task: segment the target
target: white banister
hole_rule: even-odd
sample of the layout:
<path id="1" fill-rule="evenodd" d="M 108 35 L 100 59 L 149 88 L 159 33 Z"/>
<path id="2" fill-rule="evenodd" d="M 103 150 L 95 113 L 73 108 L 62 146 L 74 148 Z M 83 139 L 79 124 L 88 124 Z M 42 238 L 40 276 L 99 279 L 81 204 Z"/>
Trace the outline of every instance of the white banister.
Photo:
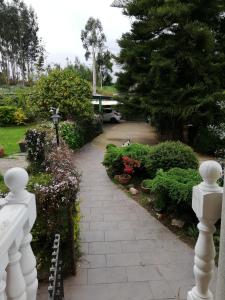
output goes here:
<path id="1" fill-rule="evenodd" d="M 187 300 L 213 300 L 214 298 L 212 293 L 209 288 L 209 286 L 213 273 L 215 253 L 215 249 L 213 239 L 213 235 L 215 231 L 215 227 L 214 225 L 221 216 L 222 201 L 223 189 L 217 185 L 217 180 L 222 176 L 222 169 L 219 163 L 212 161 L 204 161 L 201 165 L 199 169 L 200 174 L 203 179 L 203 182 L 193 188 L 192 199 L 192 207 L 199 221 L 198 227 L 199 231 L 199 236 L 195 248 L 194 268 L 195 284 L 192 290 L 188 292 Z"/>
<path id="2" fill-rule="evenodd" d="M 10 191 L 8 195 L 1 201 L 4 205 L 0 210 L 0 300 L 35 300 L 36 298 L 38 284 L 36 266 L 36 260 L 30 245 L 32 238 L 30 233 L 36 218 L 36 209 L 35 196 L 27 191 L 25 189 L 29 179 L 26 171 L 21 168 L 12 168 L 5 173 L 4 180 Z"/>

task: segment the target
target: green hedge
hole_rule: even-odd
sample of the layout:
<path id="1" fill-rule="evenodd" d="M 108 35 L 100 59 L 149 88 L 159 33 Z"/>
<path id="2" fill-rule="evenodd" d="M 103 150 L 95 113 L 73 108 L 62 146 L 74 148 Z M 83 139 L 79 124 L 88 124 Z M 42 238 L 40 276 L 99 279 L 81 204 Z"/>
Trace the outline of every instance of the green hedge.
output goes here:
<path id="1" fill-rule="evenodd" d="M 68 145 L 71 149 L 75 150 L 78 149 L 91 140 L 103 132 L 101 119 L 97 117 L 96 117 L 91 120 L 77 123 L 65 121 L 60 123 L 60 134 L 63 139 Z"/>
<path id="2" fill-rule="evenodd" d="M 133 159 L 141 161 L 141 166 L 140 171 L 142 175 L 146 178 L 154 178 L 158 169 L 168 170 L 168 169 L 176 167 L 187 169 L 188 168 L 197 169 L 198 165 L 198 160 L 193 151 L 190 147 L 186 145 L 179 142 L 172 142 L 168 141 L 159 144 L 155 146 L 151 146 L 140 144 L 132 144 L 126 147 L 117 147 L 114 145 L 108 145 L 106 151 L 103 163 L 106 167 L 108 172 L 110 176 L 123 173 L 123 166 L 122 157 L 127 156 Z"/>
<path id="3" fill-rule="evenodd" d="M 198 169 L 198 160 L 192 149 L 188 146 L 180 142 L 167 141 L 159 144 L 153 147 L 151 153 L 146 157 L 145 162 L 145 168 L 147 173 L 150 178 L 154 178 L 158 169 L 162 169 L 165 171 L 176 167 L 184 169 L 188 169 L 189 168 L 194 169 Z"/>
<path id="4" fill-rule="evenodd" d="M 197 170 L 191 169 L 173 168 L 167 171 L 159 170 L 156 175 L 155 179 L 148 179 L 143 182 L 144 186 L 150 189 L 151 192 L 156 194 L 156 206 L 160 208 L 173 213 L 177 213 L 179 216 L 187 214 L 191 218 L 194 214 L 191 207 L 192 199 L 192 190 L 193 186 L 198 185 L 202 180 Z"/>
<path id="5" fill-rule="evenodd" d="M 0 106 L 0 126 L 4 126 L 11 125 L 15 124 L 15 115 L 17 108 L 13 106 Z"/>
<path id="6" fill-rule="evenodd" d="M 123 173 L 124 166 L 123 163 L 122 158 L 123 156 L 127 156 L 133 159 L 138 160 L 141 162 L 141 166 L 140 170 L 144 172 L 143 168 L 145 163 L 146 156 L 152 151 L 151 147 L 141 144 L 132 144 L 126 147 L 118 147 L 112 144 L 109 144 L 106 148 L 106 152 L 104 158 L 103 164 L 107 169 L 108 172 L 110 176 L 114 176 L 114 175 Z"/>

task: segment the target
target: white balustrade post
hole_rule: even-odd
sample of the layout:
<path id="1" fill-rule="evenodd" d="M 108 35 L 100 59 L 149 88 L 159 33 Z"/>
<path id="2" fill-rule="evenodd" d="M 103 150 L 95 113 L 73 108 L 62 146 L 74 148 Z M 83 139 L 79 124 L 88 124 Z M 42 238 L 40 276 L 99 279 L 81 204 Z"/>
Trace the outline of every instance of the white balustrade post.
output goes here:
<path id="1" fill-rule="evenodd" d="M 217 181 L 221 176 L 222 172 L 221 166 L 216 161 L 204 161 L 201 165 L 199 169 L 200 174 L 203 179 L 203 182 L 193 188 L 192 201 L 192 207 L 199 220 L 198 228 L 199 230 L 199 236 L 195 248 L 194 268 L 195 284 L 192 290 L 188 292 L 187 300 L 213 300 L 214 298 L 212 293 L 209 288 L 209 286 L 213 273 L 215 253 L 215 249 L 213 239 L 213 235 L 215 231 L 215 227 L 214 225 L 221 215 L 222 199 L 223 189 L 218 186 Z"/>
<path id="2" fill-rule="evenodd" d="M 1 256 L 0 257 L 1 264 L 0 271 L 0 300 L 6 300 L 6 275 L 5 268 L 8 263 L 8 255 L 7 253 Z"/>
<path id="3" fill-rule="evenodd" d="M 36 298 L 37 291 L 38 285 L 37 275 L 36 264 L 36 260 L 32 250 L 31 247 L 30 243 L 32 239 L 32 235 L 29 233 L 27 233 L 24 238 L 21 245 L 20 250 L 20 251 L 22 255 L 21 262 L 21 266 L 22 270 L 25 280 L 26 284 L 27 298 L 29 300 L 35 300 Z"/>
<path id="4" fill-rule="evenodd" d="M 13 244 L 9 250 L 9 262 L 6 270 L 7 272 L 7 286 L 6 284 L 7 299 L 12 300 L 27 300 L 26 287 L 25 281 L 22 272 L 20 264 L 21 253 L 17 250 L 19 246 L 17 241 L 13 243 Z"/>
<path id="5" fill-rule="evenodd" d="M 30 231 L 31 230 L 36 218 L 36 208 L 35 199 L 34 195 L 26 191 L 25 188 L 28 182 L 28 174 L 24 169 L 20 168 L 12 168 L 6 172 L 4 179 L 6 184 L 9 188 L 10 192 L 6 198 L 9 204 L 22 204 L 26 207 L 27 211 L 27 219 L 23 228 L 21 228 L 22 232 L 22 237 L 18 246 L 18 250 L 16 253 L 12 252 L 11 255 L 17 263 L 17 274 L 21 273 L 18 275 L 24 279 L 19 278 L 18 283 L 20 279 L 20 289 L 24 289 L 25 298 L 11 297 L 15 300 L 20 300 L 24 299 L 29 300 L 35 300 L 36 298 L 38 283 L 37 279 L 36 260 L 30 245 L 32 238 Z M 8 270 L 9 271 L 14 272 L 11 276 L 15 276 L 15 270 L 16 269 Z M 12 282 L 10 282 L 10 277 L 7 280 L 7 284 L 8 286 L 8 281 L 12 287 Z M 10 292 L 7 286 L 7 294 L 10 295 Z M 16 285 L 16 282 L 13 283 Z"/>

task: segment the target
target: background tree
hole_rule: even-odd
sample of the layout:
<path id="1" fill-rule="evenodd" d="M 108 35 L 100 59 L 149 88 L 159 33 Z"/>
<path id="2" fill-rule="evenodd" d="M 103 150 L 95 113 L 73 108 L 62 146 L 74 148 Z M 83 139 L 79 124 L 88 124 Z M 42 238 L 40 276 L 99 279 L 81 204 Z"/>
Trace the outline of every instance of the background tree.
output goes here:
<path id="1" fill-rule="evenodd" d="M 43 52 L 43 47 L 41 44 L 37 34 L 38 30 L 37 17 L 32 7 L 28 8 L 24 2 L 20 0 L 11 0 L 11 2 L 6 2 L 2 0 L 0 2 L 0 69 L 1 77 L 5 80 L 5 84 L 11 81 L 15 83 L 22 79 L 23 82 L 29 80 L 34 70 L 34 65 L 40 57 L 39 54 Z"/>
<path id="2" fill-rule="evenodd" d="M 103 31 L 102 25 L 99 19 L 95 19 L 92 17 L 90 17 L 87 22 L 85 26 L 85 29 L 81 31 L 81 38 L 83 45 L 83 46 L 86 51 L 85 55 L 86 59 L 89 59 L 90 55 L 92 55 L 93 73 L 93 94 L 96 94 L 96 56 L 100 53 L 102 52 L 106 39 L 105 35 Z"/>
<path id="3" fill-rule="evenodd" d="M 96 61 L 97 63 L 97 67 L 100 85 L 101 89 L 103 85 L 110 85 L 112 81 L 112 76 L 111 76 L 113 64 L 111 60 L 112 60 L 112 55 L 109 50 L 106 50 L 106 51 L 98 53 Z"/>
<path id="4" fill-rule="evenodd" d="M 33 99 L 37 105 L 39 110 L 39 115 L 43 118 L 49 118 L 49 112 L 51 107 L 59 107 L 61 115 L 66 119 L 68 118 L 79 122 L 92 119 L 93 115 L 93 106 L 91 102 L 91 90 L 89 82 L 82 78 L 73 70 L 66 68 L 63 70 L 59 68 L 55 68 L 50 71 L 48 75 L 44 76 L 44 75 L 39 79 L 34 87 L 33 94 Z"/>
<path id="5" fill-rule="evenodd" d="M 132 18 L 132 28 L 130 32 L 123 35 L 119 42 L 121 51 L 117 61 L 123 66 L 118 78 L 118 87 L 120 91 L 128 93 L 129 103 L 139 101 L 144 111 L 150 114 L 159 131 L 168 138 L 177 139 L 183 139 L 183 128 L 185 124 L 192 124 L 192 133 L 195 134 L 199 127 L 220 122 L 224 117 L 222 102 L 225 101 L 225 80 L 224 76 L 225 66 L 225 13 L 225 2 L 220 0 L 210 0 L 206 3 L 202 0 L 198 1 L 174 0 L 164 1 L 142 0 L 131 0 L 126 3 L 123 10 L 124 14 Z"/>

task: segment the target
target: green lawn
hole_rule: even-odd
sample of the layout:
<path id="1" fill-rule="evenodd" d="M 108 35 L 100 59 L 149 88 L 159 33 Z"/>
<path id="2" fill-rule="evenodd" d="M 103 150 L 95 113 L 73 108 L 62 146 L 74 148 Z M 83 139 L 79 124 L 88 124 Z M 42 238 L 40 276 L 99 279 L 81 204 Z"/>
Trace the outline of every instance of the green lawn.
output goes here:
<path id="1" fill-rule="evenodd" d="M 97 93 L 108 96 L 113 96 L 113 94 L 116 94 L 118 92 L 114 85 L 110 86 L 103 86 L 102 90 L 99 86 L 97 89 Z"/>
<path id="2" fill-rule="evenodd" d="M 3 146 L 6 155 L 8 155 L 20 152 L 18 143 L 23 137 L 26 131 L 29 127 L 30 126 L 18 126 L 14 127 L 0 127 L 0 146 Z"/>

